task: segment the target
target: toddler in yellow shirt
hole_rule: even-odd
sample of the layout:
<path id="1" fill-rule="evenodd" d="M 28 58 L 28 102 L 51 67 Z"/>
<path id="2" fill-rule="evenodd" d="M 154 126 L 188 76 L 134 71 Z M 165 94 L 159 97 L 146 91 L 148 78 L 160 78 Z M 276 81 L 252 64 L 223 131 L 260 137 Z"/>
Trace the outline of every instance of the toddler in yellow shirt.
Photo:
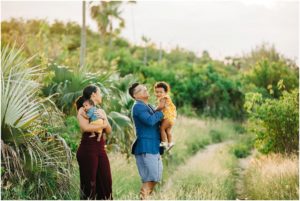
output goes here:
<path id="1" fill-rule="evenodd" d="M 172 136 L 171 131 L 172 128 L 175 123 L 176 117 L 177 116 L 176 107 L 168 94 L 170 92 L 170 88 L 168 84 L 165 82 L 158 82 L 154 85 L 155 95 L 157 97 L 158 103 L 162 98 L 163 100 L 161 101 L 165 101 L 166 105 L 164 109 L 162 109 L 162 111 L 164 115 L 160 128 L 161 136 L 161 141 L 160 146 L 164 147 L 168 150 L 172 148 L 175 144 L 172 140 Z"/>

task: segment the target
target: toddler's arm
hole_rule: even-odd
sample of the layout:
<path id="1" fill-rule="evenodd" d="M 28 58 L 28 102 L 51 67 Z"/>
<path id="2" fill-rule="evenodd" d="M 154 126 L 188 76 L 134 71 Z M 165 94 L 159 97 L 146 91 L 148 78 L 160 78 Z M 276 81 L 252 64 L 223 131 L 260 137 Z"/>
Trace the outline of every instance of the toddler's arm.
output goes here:
<path id="1" fill-rule="evenodd" d="M 166 98 L 161 98 L 159 101 L 159 103 L 157 107 L 154 109 L 157 111 L 162 110 L 165 106 L 166 102 Z"/>

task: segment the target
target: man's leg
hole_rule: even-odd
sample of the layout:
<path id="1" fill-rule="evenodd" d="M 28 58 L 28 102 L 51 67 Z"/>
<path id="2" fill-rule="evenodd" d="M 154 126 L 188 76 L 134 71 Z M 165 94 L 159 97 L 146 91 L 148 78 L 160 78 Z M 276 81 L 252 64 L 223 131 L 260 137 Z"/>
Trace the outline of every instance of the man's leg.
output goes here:
<path id="1" fill-rule="evenodd" d="M 149 196 L 153 191 L 154 187 L 156 184 L 156 182 L 146 182 L 144 183 L 143 183 L 141 188 L 140 195 L 141 200 L 147 200 Z"/>

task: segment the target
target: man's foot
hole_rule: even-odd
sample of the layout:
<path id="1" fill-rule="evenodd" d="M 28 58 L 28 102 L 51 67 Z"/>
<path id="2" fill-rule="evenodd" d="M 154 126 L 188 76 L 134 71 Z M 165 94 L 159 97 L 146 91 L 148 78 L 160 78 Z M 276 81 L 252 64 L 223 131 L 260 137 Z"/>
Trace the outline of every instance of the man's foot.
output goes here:
<path id="1" fill-rule="evenodd" d="M 173 142 L 169 143 L 166 151 L 169 151 L 175 144 L 176 143 Z"/>
<path id="2" fill-rule="evenodd" d="M 160 147 L 164 147 L 166 150 L 168 146 L 168 143 L 166 142 L 161 142 L 160 145 Z"/>

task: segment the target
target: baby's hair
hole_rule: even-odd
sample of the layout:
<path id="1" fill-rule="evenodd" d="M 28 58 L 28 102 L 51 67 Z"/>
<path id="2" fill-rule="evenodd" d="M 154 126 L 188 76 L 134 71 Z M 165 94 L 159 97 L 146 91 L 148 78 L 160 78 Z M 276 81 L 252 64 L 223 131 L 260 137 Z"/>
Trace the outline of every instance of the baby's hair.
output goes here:
<path id="1" fill-rule="evenodd" d="M 90 99 L 85 99 L 84 102 L 88 101 L 90 105 L 95 106 L 94 102 Z"/>
<path id="2" fill-rule="evenodd" d="M 156 82 L 154 86 L 154 88 L 162 88 L 166 91 L 164 92 L 169 92 L 170 91 L 170 87 L 169 84 L 165 83 L 167 82 L 162 81 L 160 82 Z"/>
<path id="3" fill-rule="evenodd" d="M 83 103 L 86 101 L 88 101 L 90 105 L 91 104 L 93 106 L 95 106 L 94 102 L 90 99 L 87 99 L 82 96 L 81 96 L 77 98 L 75 102 L 76 109 L 79 110 L 82 106 L 83 108 Z"/>

